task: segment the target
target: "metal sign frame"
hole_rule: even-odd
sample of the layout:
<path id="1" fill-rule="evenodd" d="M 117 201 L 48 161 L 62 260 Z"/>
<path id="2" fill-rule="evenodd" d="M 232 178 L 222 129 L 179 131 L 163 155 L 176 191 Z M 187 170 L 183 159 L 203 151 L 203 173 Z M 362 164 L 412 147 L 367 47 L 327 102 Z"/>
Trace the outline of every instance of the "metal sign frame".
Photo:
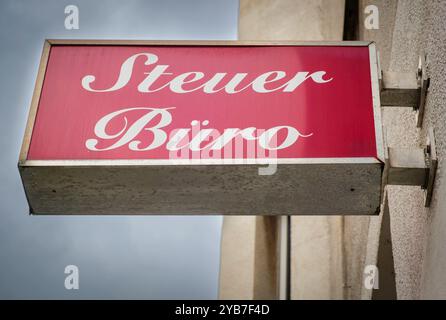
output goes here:
<path id="1" fill-rule="evenodd" d="M 203 214 L 306 215 L 353 214 L 366 215 L 379 213 L 382 171 L 385 160 L 382 128 L 377 54 L 374 42 L 357 41 L 335 42 L 255 41 L 153 41 L 131 40 L 45 40 L 25 133 L 19 159 L 19 169 L 32 214 Z M 369 48 L 371 82 L 377 153 L 377 158 L 312 158 L 274 159 L 278 167 L 276 174 L 263 176 L 257 173 L 259 165 L 255 160 L 238 159 L 162 160 L 27 160 L 28 152 L 51 48 L 60 45 L 108 45 L 131 46 L 139 45 L 158 46 L 365 46 Z M 235 180 L 239 183 L 229 183 Z"/>

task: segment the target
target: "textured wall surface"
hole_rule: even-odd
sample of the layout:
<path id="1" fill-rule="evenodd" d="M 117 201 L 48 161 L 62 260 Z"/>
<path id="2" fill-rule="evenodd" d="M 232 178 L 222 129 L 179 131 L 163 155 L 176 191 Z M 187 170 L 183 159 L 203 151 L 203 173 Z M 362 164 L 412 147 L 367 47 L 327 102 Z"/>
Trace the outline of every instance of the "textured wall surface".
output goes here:
<path id="1" fill-rule="evenodd" d="M 421 279 L 422 283 L 420 297 L 424 299 L 441 298 L 446 300 L 446 199 L 445 170 L 446 144 L 446 1 L 437 1 L 428 2 L 426 13 L 426 18 L 422 17 L 424 33 L 428 37 L 422 36 L 423 42 L 420 48 L 424 48 L 428 56 L 428 65 L 431 82 L 430 90 L 426 109 L 425 122 L 421 136 L 424 138 L 429 125 L 434 128 L 436 136 L 436 143 L 439 160 L 435 190 L 430 210 L 420 210 L 421 215 L 426 215 L 428 228 L 424 232 L 427 238 Z"/>
<path id="2" fill-rule="evenodd" d="M 374 217 L 349 217 L 349 221 L 364 232 L 357 232 L 355 227 L 349 228 L 348 230 L 354 230 L 352 235 L 347 231 L 345 237 L 346 241 L 350 241 L 351 245 L 346 248 L 350 248 L 349 263 L 353 272 L 346 276 L 348 280 L 347 284 L 350 289 L 350 293 L 346 296 L 351 299 L 372 299 L 372 290 L 365 288 L 363 284 L 364 276 L 364 268 L 368 265 L 376 265 L 378 257 L 379 241 L 383 212 L 378 216 Z M 359 0 L 359 40 L 372 40 L 376 42 L 379 53 L 381 67 L 384 71 L 389 69 L 390 54 L 392 43 L 394 23 L 397 9 L 397 0 Z M 374 5 L 378 7 L 379 11 L 379 18 L 380 30 L 371 30 L 365 29 L 364 24 L 365 19 L 364 10 L 369 5 Z M 365 229 L 369 230 L 365 237 Z M 379 283 L 381 287 L 386 284 Z M 383 121 L 386 120 L 383 114 Z"/>
<path id="3" fill-rule="evenodd" d="M 255 237 L 255 217 L 249 216 L 228 216 L 223 219 L 221 246 L 220 277 L 219 282 L 219 299 L 254 299 L 254 281 Z"/>
<path id="4" fill-rule="evenodd" d="M 446 265 L 446 192 L 444 184 L 444 163 L 443 158 L 446 152 L 446 107 L 444 102 L 446 98 L 446 78 L 445 74 L 446 54 L 446 1 L 401 0 L 399 1 L 360 1 L 360 9 L 369 4 L 374 4 L 379 8 L 380 20 L 379 30 L 365 30 L 364 25 L 360 25 L 360 38 L 377 41 L 383 69 L 405 72 L 411 72 L 416 70 L 419 55 L 423 50 L 427 54 L 429 75 L 432 79 L 427 102 L 425 119 L 421 130 L 416 128 L 416 115 L 410 108 L 385 108 L 383 112 L 383 121 L 386 128 L 388 144 L 395 147 L 416 147 L 425 142 L 427 128 L 431 126 L 435 129 L 439 163 L 432 205 L 427 209 L 423 207 L 424 194 L 418 187 L 389 187 L 389 205 L 396 277 L 397 295 L 399 299 L 438 298 L 446 298 L 446 279 L 444 272 Z M 364 19 L 363 14 L 360 21 Z"/>

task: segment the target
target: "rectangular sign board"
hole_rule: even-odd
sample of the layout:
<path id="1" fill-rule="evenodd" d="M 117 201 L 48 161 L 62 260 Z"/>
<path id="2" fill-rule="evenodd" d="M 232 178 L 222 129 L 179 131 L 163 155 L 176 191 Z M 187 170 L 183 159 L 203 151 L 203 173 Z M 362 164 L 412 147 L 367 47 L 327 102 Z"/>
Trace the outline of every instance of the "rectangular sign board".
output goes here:
<path id="1" fill-rule="evenodd" d="M 19 168 L 32 214 L 257 214 L 375 214 L 379 212 L 383 158 L 383 147 L 375 44 L 366 42 L 255 42 L 225 41 L 221 42 L 49 40 L 45 43 L 29 117 L 19 161 Z"/>

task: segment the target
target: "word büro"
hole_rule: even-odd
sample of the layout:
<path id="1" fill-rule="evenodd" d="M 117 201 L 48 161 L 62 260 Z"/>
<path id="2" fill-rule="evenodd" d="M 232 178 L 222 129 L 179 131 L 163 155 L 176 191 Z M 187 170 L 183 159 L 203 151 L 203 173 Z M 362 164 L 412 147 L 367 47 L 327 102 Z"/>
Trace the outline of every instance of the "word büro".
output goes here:
<path id="1" fill-rule="evenodd" d="M 94 130 L 96 137 L 86 140 L 85 147 L 92 151 L 104 151 L 127 147 L 133 151 L 144 151 L 151 150 L 161 147 L 165 144 L 165 148 L 170 151 L 175 151 L 186 148 L 192 151 L 211 150 L 220 150 L 239 136 L 246 140 L 255 140 L 262 149 L 269 150 L 277 150 L 289 147 L 295 143 L 299 137 L 308 137 L 313 134 L 303 134 L 293 127 L 284 125 L 272 127 L 266 130 L 253 127 L 243 128 L 226 128 L 221 134 L 217 129 L 207 128 L 194 130 L 198 125 L 207 126 L 209 121 L 192 120 L 190 128 L 178 128 L 167 133 L 166 128 L 172 121 L 172 115 L 170 111 L 175 108 L 161 108 L 136 107 L 118 110 L 104 116 L 96 123 Z M 278 131 L 283 131 L 283 140 L 278 144 L 277 139 Z M 136 120 L 129 123 L 130 114 L 136 112 L 136 117 L 131 117 Z M 115 121 L 114 132 L 110 132 L 111 121 Z M 121 124 L 117 129 L 115 124 Z"/>

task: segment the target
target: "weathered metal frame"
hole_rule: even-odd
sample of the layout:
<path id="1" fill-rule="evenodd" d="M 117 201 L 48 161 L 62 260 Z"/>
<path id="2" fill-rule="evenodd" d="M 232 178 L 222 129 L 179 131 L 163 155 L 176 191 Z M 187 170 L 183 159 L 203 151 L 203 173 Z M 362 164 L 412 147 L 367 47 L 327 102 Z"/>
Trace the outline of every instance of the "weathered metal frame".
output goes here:
<path id="1" fill-rule="evenodd" d="M 19 168 L 30 205 L 30 212 L 37 214 L 242 214 L 377 214 L 380 201 L 381 176 L 384 159 L 384 148 L 382 131 L 377 57 L 374 42 L 344 42 L 247 41 L 153 41 L 131 40 L 46 40 L 44 46 L 19 161 Z M 375 123 L 377 158 L 340 158 L 252 160 L 214 159 L 188 160 L 182 163 L 177 160 L 26 160 L 51 47 L 59 45 L 119 45 L 184 46 L 369 46 L 371 82 Z M 279 164 L 277 174 L 270 176 L 259 176 L 257 172 L 258 166 L 266 163 Z M 164 194 L 156 189 L 154 180 L 147 182 L 148 176 L 157 180 L 167 175 L 173 177 Z M 117 186 L 125 186 L 128 197 L 124 199 L 109 191 Z M 129 182 L 132 177 L 141 189 L 137 194 L 133 194 Z M 191 190 L 191 182 L 197 180 L 205 183 L 200 190 Z M 233 183 L 228 190 L 222 187 L 231 176 L 239 185 Z M 131 203 L 133 196 L 134 206 L 119 206 L 118 201 Z M 164 203 L 169 195 L 179 196 L 168 204 Z M 211 183 L 213 179 L 220 180 L 220 191 L 217 183 Z M 95 201 L 100 199 L 104 203 L 95 205 Z M 306 180 L 306 185 L 299 181 L 299 177 Z M 114 181 L 107 181 L 108 176 L 113 177 Z M 294 199 L 285 202 L 284 197 Z"/>
<path id="2" fill-rule="evenodd" d="M 403 72 L 381 71 L 379 67 L 382 107 L 410 107 L 417 111 L 417 127 L 421 128 L 423 121 L 427 94 L 429 86 L 430 80 L 427 74 L 426 61 L 426 57 L 423 53 L 419 58 L 419 64 L 416 72 Z"/>
<path id="3" fill-rule="evenodd" d="M 426 147 L 422 148 L 397 148 L 387 147 L 385 156 L 386 158 L 383 176 L 383 185 L 395 185 L 420 186 L 425 192 L 425 207 L 429 207 L 431 202 L 438 161 L 436 150 L 433 128 L 429 128 L 428 133 L 428 137 Z"/>

